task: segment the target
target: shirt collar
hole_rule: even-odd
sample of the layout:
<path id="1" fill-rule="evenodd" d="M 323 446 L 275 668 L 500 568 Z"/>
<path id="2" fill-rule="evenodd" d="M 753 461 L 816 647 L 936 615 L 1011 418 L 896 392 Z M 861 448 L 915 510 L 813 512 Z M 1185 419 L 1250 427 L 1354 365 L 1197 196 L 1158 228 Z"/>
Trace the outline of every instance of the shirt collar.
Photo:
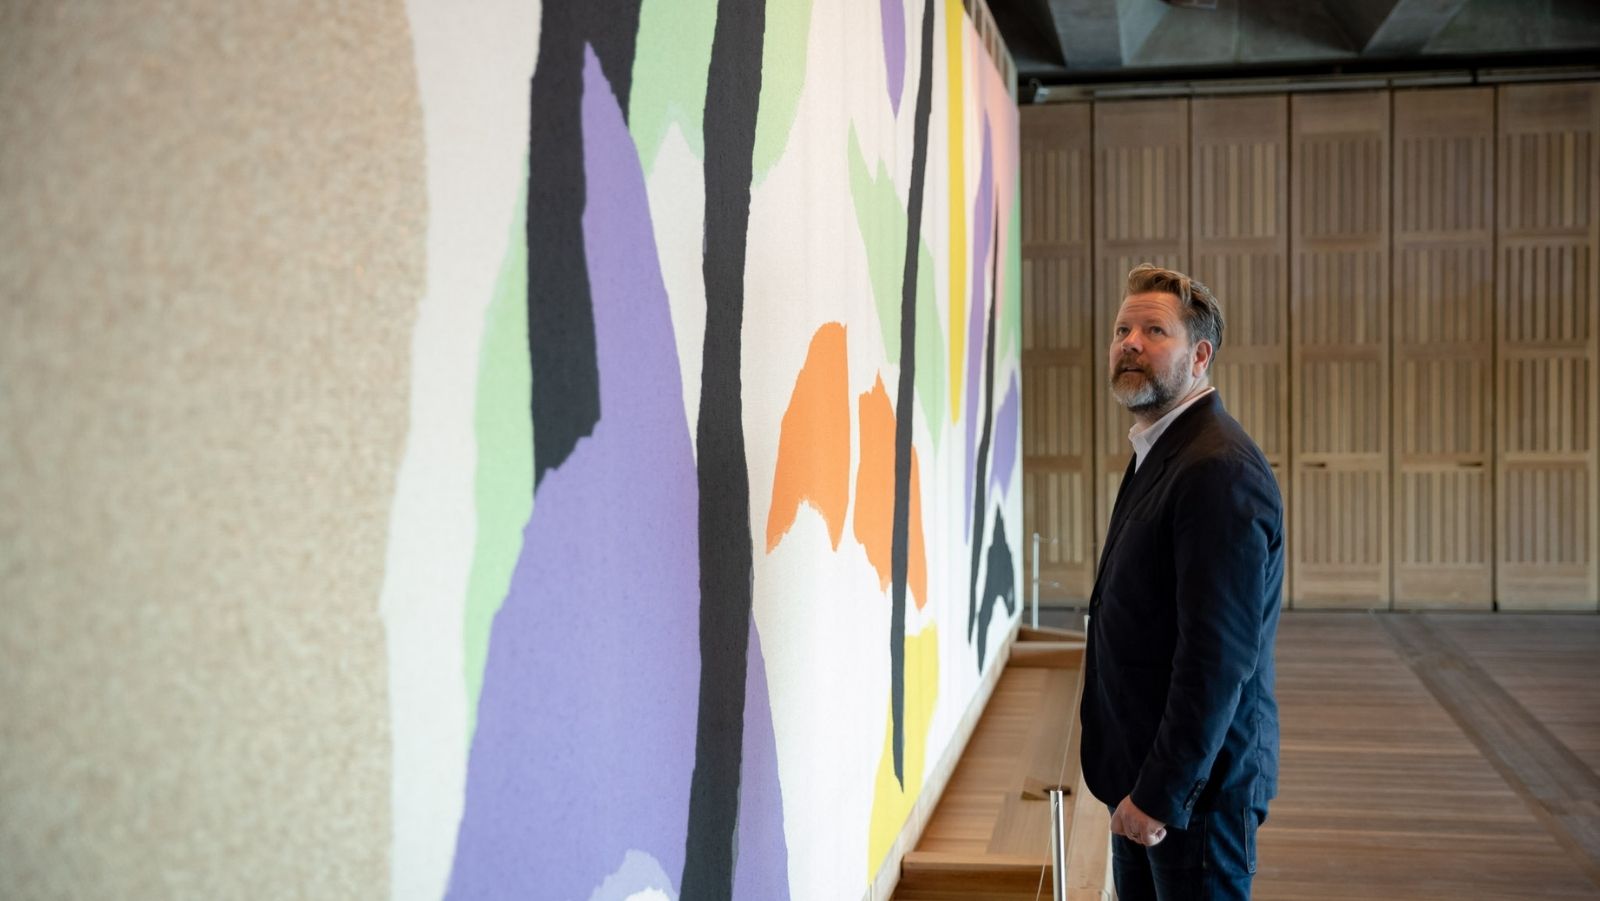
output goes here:
<path id="1" fill-rule="evenodd" d="M 1199 400 L 1216 390 L 1214 386 L 1208 386 L 1205 390 L 1179 405 L 1170 411 L 1159 420 L 1148 426 L 1142 426 L 1136 422 L 1129 432 L 1129 439 L 1133 446 L 1136 460 L 1135 471 L 1140 467 L 1151 449 L 1175 419 Z"/>

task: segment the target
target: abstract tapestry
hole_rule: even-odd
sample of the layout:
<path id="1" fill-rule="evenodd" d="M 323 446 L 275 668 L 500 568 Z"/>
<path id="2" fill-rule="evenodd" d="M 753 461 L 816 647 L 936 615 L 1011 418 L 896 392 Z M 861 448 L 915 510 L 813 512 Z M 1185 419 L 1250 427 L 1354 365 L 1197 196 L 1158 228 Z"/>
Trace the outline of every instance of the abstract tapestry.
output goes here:
<path id="1" fill-rule="evenodd" d="M 502 8 L 467 26 L 440 3 L 409 4 L 428 144 L 430 281 L 417 326 L 411 429 L 394 508 L 383 610 L 388 635 L 394 752 L 393 895 L 403 898 L 855 898 L 867 891 L 1017 618 L 1020 577 L 1018 140 L 1015 100 L 959 0 L 719 0 L 630 0 Z M 471 365 L 427 353 L 443 333 L 475 337 Z"/>

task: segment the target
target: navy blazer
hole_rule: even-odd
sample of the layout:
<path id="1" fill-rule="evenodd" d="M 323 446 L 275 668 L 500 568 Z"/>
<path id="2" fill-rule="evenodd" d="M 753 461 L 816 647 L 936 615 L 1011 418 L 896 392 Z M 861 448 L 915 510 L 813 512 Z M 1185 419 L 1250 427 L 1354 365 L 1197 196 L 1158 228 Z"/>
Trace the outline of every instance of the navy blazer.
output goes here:
<path id="1" fill-rule="evenodd" d="M 1091 598 L 1081 715 L 1081 757 L 1086 784 L 1097 798 L 1113 807 L 1128 795 L 1142 811 L 1169 826 L 1184 829 L 1194 811 L 1261 807 L 1276 793 L 1279 727 L 1273 688 L 1273 653 L 1284 570 L 1282 504 L 1277 482 L 1263 454 L 1212 392 L 1181 413 L 1158 439 L 1136 472 L 1132 460 L 1119 490 Z"/>

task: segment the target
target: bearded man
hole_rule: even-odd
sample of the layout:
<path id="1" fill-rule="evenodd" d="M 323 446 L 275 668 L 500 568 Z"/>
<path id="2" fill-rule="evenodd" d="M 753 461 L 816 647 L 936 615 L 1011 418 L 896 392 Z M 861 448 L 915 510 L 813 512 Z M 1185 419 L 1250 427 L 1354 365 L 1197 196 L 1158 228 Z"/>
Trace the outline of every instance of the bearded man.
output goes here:
<path id="1" fill-rule="evenodd" d="M 1225 410 L 1209 375 L 1222 342 L 1223 317 L 1210 289 L 1180 273 L 1145 264 L 1131 270 L 1108 352 L 1112 396 L 1135 416 L 1129 435 L 1134 454 L 1120 484 L 1091 599 L 1082 712 L 1082 769 L 1090 791 L 1112 810 L 1113 874 L 1121 901 L 1248 898 L 1256 865 L 1255 836 L 1277 787 L 1278 718 L 1273 689 L 1273 654 L 1284 568 L 1282 504 L 1276 480 L 1261 450 Z"/>

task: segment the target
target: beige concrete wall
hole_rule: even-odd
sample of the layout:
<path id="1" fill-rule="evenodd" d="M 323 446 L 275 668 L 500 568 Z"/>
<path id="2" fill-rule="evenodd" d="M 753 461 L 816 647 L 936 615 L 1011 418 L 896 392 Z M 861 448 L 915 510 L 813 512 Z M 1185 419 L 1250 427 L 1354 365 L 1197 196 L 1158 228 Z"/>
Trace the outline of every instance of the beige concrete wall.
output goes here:
<path id="1" fill-rule="evenodd" d="M 0 895 L 8 898 L 373 897 L 388 894 L 390 752 L 384 635 L 378 612 L 391 499 L 407 426 L 411 328 L 422 288 L 426 205 L 422 126 L 405 11 L 398 2 L 331 4 L 92 3 L 18 0 L 0 7 Z"/>

